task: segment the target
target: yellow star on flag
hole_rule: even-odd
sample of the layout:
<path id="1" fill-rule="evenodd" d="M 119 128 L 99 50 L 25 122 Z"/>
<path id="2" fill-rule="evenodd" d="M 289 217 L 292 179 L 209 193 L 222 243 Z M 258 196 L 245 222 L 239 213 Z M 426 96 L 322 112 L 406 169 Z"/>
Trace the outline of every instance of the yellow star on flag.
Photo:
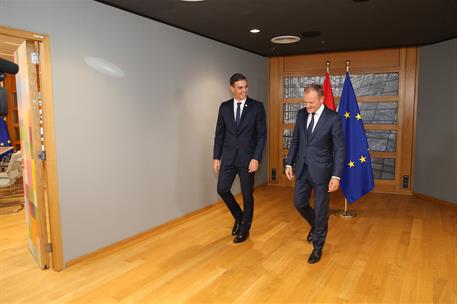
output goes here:
<path id="1" fill-rule="evenodd" d="M 356 164 L 352 161 L 351 160 L 348 164 L 350 168 L 354 167 L 355 165 Z"/>
<path id="2" fill-rule="evenodd" d="M 359 160 L 360 160 L 361 163 L 366 162 L 366 157 L 362 156 L 361 156 Z"/>
<path id="3" fill-rule="evenodd" d="M 356 116 L 357 120 L 363 119 L 362 118 L 362 117 L 360 113 L 359 112 Z"/>
<path id="4" fill-rule="evenodd" d="M 350 113 L 348 112 L 347 111 L 344 115 L 346 119 L 350 117 Z"/>

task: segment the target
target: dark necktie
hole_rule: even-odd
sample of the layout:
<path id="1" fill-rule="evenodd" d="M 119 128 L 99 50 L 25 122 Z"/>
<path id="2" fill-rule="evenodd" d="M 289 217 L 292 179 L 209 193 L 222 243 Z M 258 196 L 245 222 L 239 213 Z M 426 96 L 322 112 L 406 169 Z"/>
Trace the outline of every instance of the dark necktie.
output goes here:
<path id="1" fill-rule="evenodd" d="M 314 123 L 314 119 L 315 113 L 311 113 L 312 115 L 311 121 L 310 122 L 308 126 L 307 132 L 307 136 L 308 140 L 309 141 L 312 135 L 313 131 Z"/>
<path id="2" fill-rule="evenodd" d="M 241 107 L 241 102 L 238 102 L 237 104 L 236 115 L 235 122 L 238 129 L 239 126 L 241 110 L 240 105 Z"/>

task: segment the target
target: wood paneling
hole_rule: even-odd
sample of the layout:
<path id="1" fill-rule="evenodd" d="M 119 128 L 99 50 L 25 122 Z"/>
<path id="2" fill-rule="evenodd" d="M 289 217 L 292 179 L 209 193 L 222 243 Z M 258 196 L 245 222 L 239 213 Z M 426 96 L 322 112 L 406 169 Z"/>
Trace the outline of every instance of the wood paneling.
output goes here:
<path id="1" fill-rule="evenodd" d="M 20 150 L 20 136 L 18 120 L 19 121 L 18 115 L 18 111 L 16 89 L 16 83 L 15 76 L 7 74 L 5 74 L 4 84 L 4 88 L 6 89 L 8 97 L 8 114 L 6 117 L 7 124 L 12 146 L 14 147 L 16 151 Z M 16 100 L 16 103 L 13 101 Z"/>
<path id="2" fill-rule="evenodd" d="M 398 96 L 364 96 L 358 97 L 358 102 L 373 102 L 398 101 L 398 116 L 396 125 L 373 124 L 365 124 L 366 130 L 397 130 L 397 152 L 372 152 L 373 157 L 380 157 L 395 158 L 396 162 L 395 180 L 375 180 L 375 191 L 380 192 L 411 194 L 413 148 L 415 129 L 416 78 L 417 48 L 397 48 L 376 50 L 330 53 L 280 57 L 270 58 L 270 114 L 269 127 L 270 144 L 269 149 L 270 153 L 269 162 L 270 184 L 293 186 L 282 173 L 282 157 L 288 153 L 283 147 L 282 133 L 284 128 L 293 128 L 294 124 L 284 124 L 282 118 L 282 107 L 284 103 L 303 102 L 299 98 L 283 99 L 283 78 L 287 76 L 314 76 L 325 75 L 325 61 L 331 61 L 331 75 L 345 74 L 346 68 L 346 60 L 350 60 L 350 74 L 399 72 L 399 87 Z M 403 187 L 402 180 L 403 176 L 408 176 L 410 181 L 407 187 Z M 277 177 L 276 181 L 271 180 L 271 169 L 276 169 Z M 335 102 L 339 103 L 339 97 L 335 97 Z"/>
<path id="3" fill-rule="evenodd" d="M 394 71 L 400 68 L 400 49 L 383 49 L 385 50 L 363 51 L 344 52 L 294 56 L 278 57 L 279 58 L 284 58 L 284 73 L 296 73 L 304 75 L 321 75 L 324 70 L 326 61 L 330 61 L 332 73 L 335 74 L 344 73 L 346 66 L 346 60 L 351 60 L 351 72 L 356 73 L 359 71 L 385 70 Z"/>
<path id="4" fill-rule="evenodd" d="M 412 163 L 414 151 L 415 127 L 416 90 L 417 58 L 417 48 L 407 48 L 406 53 L 405 68 L 404 72 L 405 76 L 404 89 L 402 101 L 403 112 L 402 133 L 402 152 L 399 158 L 401 166 L 400 169 L 400 176 L 409 175 L 410 182 L 408 188 L 401 188 L 401 191 L 406 191 L 410 193 L 412 189 L 412 169 L 413 163 Z"/>

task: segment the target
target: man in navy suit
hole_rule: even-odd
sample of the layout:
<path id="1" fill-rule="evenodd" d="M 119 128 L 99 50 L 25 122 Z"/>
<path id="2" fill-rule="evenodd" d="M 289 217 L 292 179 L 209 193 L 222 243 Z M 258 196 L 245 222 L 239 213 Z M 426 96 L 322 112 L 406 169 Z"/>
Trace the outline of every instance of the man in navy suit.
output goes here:
<path id="1" fill-rule="evenodd" d="M 262 103 L 248 97 L 248 82 L 244 75 L 237 73 L 230 77 L 230 88 L 233 98 L 220 104 L 215 134 L 213 157 L 213 167 L 218 177 L 217 191 L 227 206 L 235 220 L 231 234 L 235 236 L 233 243 L 243 242 L 248 238 L 253 216 L 254 202 L 253 192 L 254 176 L 259 167 L 266 140 L 266 117 L 264 108 Z M 231 192 L 231 188 L 236 175 L 239 176 L 243 201 L 243 211 Z"/>
<path id="2" fill-rule="evenodd" d="M 304 100 L 305 108 L 298 111 L 290 149 L 287 157 L 285 174 L 289 180 L 294 180 L 294 175 L 292 167 L 296 163 L 296 179 L 294 200 L 295 206 L 311 227 L 307 237 L 308 242 L 313 242 L 314 249 L 307 261 L 312 264 L 320 260 L 328 229 L 329 205 L 329 192 L 335 192 L 339 187 L 339 181 L 343 171 L 345 156 L 345 146 L 344 135 L 341 118 L 337 113 L 325 107 L 322 87 L 316 84 L 311 84 L 304 89 Z M 310 197 L 311 189 L 314 189 L 315 204 L 313 209 L 310 205 Z"/>

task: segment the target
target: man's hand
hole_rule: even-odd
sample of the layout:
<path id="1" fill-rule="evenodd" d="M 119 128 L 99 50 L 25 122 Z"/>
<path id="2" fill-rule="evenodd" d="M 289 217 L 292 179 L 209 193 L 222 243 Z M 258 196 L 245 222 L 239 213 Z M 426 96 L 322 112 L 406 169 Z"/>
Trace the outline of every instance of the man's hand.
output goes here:
<path id="1" fill-rule="evenodd" d="M 292 181 L 294 178 L 294 176 L 292 167 L 287 166 L 285 170 L 286 177 L 287 177 L 289 181 Z"/>
<path id="2" fill-rule="evenodd" d="M 340 183 L 339 179 L 332 177 L 329 183 L 328 193 L 329 192 L 333 192 L 337 190 L 338 190 L 339 186 L 339 181 Z"/>
<path id="3" fill-rule="evenodd" d="M 216 159 L 215 159 L 213 161 L 213 168 L 214 172 L 218 175 L 220 170 L 220 160 Z"/>
<path id="4" fill-rule="evenodd" d="M 257 171 L 259 166 L 259 161 L 254 159 L 251 159 L 250 164 L 249 162 L 248 173 L 252 173 Z"/>

